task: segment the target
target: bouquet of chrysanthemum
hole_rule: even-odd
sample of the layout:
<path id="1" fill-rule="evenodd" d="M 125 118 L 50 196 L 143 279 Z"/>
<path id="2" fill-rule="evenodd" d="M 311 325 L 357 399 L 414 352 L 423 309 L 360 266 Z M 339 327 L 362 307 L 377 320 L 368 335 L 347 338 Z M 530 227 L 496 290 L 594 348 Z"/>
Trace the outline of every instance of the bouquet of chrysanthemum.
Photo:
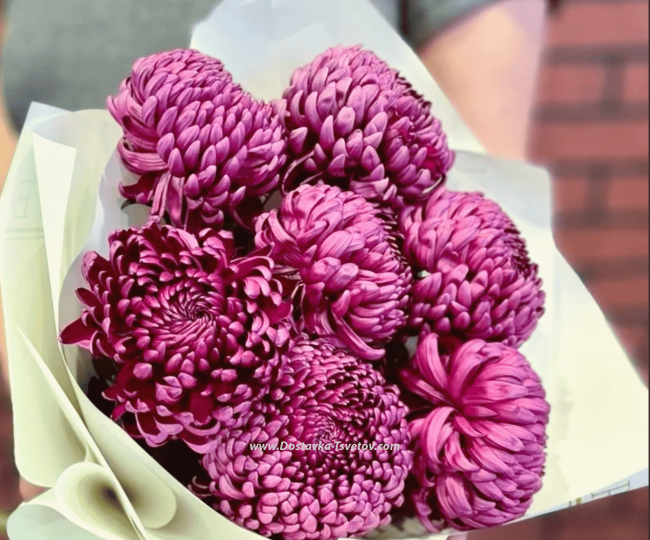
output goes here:
<path id="1" fill-rule="evenodd" d="M 498 526 L 528 515 L 540 489 L 539 513 L 644 469 L 644 412 L 634 411 L 623 426 L 614 411 L 637 406 L 646 394 L 628 371 L 611 376 L 625 360 L 594 303 L 556 255 L 537 180 L 526 165 L 505 163 L 453 151 L 435 108 L 402 71 L 363 46 L 334 46 L 294 70 L 282 93 L 266 101 L 252 95 L 218 58 L 193 48 L 163 52 L 137 60 L 102 114 L 59 115 L 26 130 L 9 185 L 10 198 L 21 190 L 15 173 L 29 149 L 34 155 L 45 250 L 34 263 L 48 269 L 37 284 L 23 270 L 3 275 L 11 356 L 26 358 L 21 382 L 42 396 L 16 412 L 19 466 L 28 479 L 54 488 L 14 515 L 15 531 L 27 529 L 28 509 L 51 507 L 77 527 L 103 538 L 191 539 L 272 537 L 287 540 L 417 536 Z M 29 326 L 16 298 L 29 287 L 50 287 L 46 294 L 35 295 L 53 315 Z M 600 462 L 603 449 L 583 452 L 598 440 L 614 436 L 617 466 Z M 576 340 L 592 330 L 601 356 L 573 371 L 591 345 Z M 54 467 L 32 466 L 40 442 L 57 455 Z M 581 460 L 606 468 L 591 479 L 567 468 Z M 608 408 L 597 411 L 593 402 L 599 395 Z M 221 22 L 236 3 L 224 3 Z M 52 181 L 68 169 L 67 184 Z"/>

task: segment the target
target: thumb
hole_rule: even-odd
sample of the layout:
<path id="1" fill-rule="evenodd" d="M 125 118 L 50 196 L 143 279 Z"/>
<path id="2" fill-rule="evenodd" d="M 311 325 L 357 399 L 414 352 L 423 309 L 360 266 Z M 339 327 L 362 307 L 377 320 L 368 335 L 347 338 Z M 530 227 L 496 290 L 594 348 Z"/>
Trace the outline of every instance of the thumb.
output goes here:
<path id="1" fill-rule="evenodd" d="M 460 534 L 448 537 L 448 540 L 467 540 L 467 533 L 462 533 Z"/>

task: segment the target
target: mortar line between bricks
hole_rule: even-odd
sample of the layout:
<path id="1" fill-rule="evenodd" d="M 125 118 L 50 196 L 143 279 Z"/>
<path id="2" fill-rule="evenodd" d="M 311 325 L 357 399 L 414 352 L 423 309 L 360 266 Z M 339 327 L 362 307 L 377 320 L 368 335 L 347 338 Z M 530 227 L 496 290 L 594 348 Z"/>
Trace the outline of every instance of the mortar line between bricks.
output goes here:
<path id="1" fill-rule="evenodd" d="M 616 230 L 625 229 L 638 231 L 648 229 L 648 210 L 623 211 L 607 212 L 605 211 L 601 212 L 588 209 L 589 214 L 583 211 L 562 213 L 556 215 L 554 224 L 558 232 L 579 230 L 583 229 L 588 230 Z"/>
<path id="2" fill-rule="evenodd" d="M 609 319 L 610 323 L 614 324 L 618 328 L 620 328 L 628 330 L 642 328 L 647 328 L 649 322 L 641 320 L 628 320 L 621 323 L 614 321 L 610 318 Z"/>
<path id="3" fill-rule="evenodd" d="M 606 316 L 610 322 L 617 325 L 642 325 L 647 326 L 649 317 L 648 310 L 648 305 L 640 306 L 621 308 L 618 307 L 607 311 Z"/>
<path id="4" fill-rule="evenodd" d="M 603 261 L 596 264 L 584 263 L 577 266 L 576 271 L 583 279 L 592 281 L 601 280 L 629 279 L 648 276 L 649 262 L 647 257 L 619 258 L 609 261 Z"/>
<path id="5" fill-rule="evenodd" d="M 602 106 L 604 111 L 612 112 L 616 113 L 622 106 L 624 98 L 624 85 L 625 71 L 628 65 L 619 57 L 613 54 L 606 63 L 605 70 L 605 82 L 602 95 Z M 646 117 L 647 115 L 647 106 L 646 108 Z"/>
<path id="6" fill-rule="evenodd" d="M 647 45 L 642 46 L 620 46 L 598 47 L 560 47 L 550 48 L 544 53 L 543 60 L 548 64 L 560 64 L 607 63 L 614 56 L 621 59 L 624 63 L 641 63 L 648 62 L 650 55 Z"/>
<path id="7" fill-rule="evenodd" d="M 534 121 L 541 123 L 570 123 L 593 122 L 632 122 L 648 120 L 650 110 L 647 103 L 626 103 L 602 100 L 604 101 L 577 105 L 562 105 L 548 104 L 537 107 L 534 113 Z"/>
<path id="8" fill-rule="evenodd" d="M 565 180 L 565 177 L 571 177 L 583 175 L 592 167 L 596 165 L 607 166 L 614 176 L 621 177 L 648 176 L 650 171 L 650 166 L 647 159 L 612 159 L 592 161 L 588 161 L 584 159 L 568 160 L 561 160 L 544 165 L 551 170 L 556 179 Z"/>
<path id="9" fill-rule="evenodd" d="M 615 321 L 616 317 L 623 317 L 625 320 L 632 321 L 641 309 L 645 308 L 647 314 L 648 305 L 640 301 L 635 303 L 621 303 L 607 306 L 602 301 L 599 305 L 609 321 L 613 324 L 620 326 L 622 326 Z M 634 316 L 625 319 L 625 314 Z M 643 321 L 639 318 L 639 324 Z M 647 325 L 647 317 L 645 322 Z"/>
<path id="10" fill-rule="evenodd" d="M 612 177 L 609 168 L 599 165 L 595 165 L 587 175 L 588 185 L 586 208 L 586 214 L 597 223 L 602 223 L 604 220 L 604 213 L 606 213 L 608 185 Z"/>
<path id="11" fill-rule="evenodd" d="M 635 277 L 625 276 L 619 278 L 618 276 L 604 277 L 600 277 L 596 278 L 584 275 L 578 272 L 579 277 L 586 283 L 588 288 L 604 284 L 620 286 L 623 285 L 627 286 L 633 279 L 640 279 L 640 276 Z M 635 306 L 639 305 L 639 301 L 635 301 L 630 303 Z M 619 303 L 618 306 L 627 305 L 626 303 Z"/>

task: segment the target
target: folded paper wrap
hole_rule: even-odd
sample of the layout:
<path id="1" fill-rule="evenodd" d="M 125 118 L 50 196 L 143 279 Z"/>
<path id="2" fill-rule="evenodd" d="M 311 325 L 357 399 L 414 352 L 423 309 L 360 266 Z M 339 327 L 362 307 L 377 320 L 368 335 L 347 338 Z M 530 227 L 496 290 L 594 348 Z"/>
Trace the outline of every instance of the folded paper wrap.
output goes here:
<path id="1" fill-rule="evenodd" d="M 121 132 L 106 111 L 67 112 L 36 104 L 30 110 L 0 202 L 0 283 L 2 287 L 15 423 L 16 459 L 20 472 L 28 481 L 51 489 L 32 502 L 21 506 L 10 518 L 8 527 L 11 540 L 64 537 L 70 540 L 122 539 L 203 540 L 207 538 L 252 539 L 260 537 L 235 525 L 202 503 L 143 451 L 128 435 L 93 406 L 84 393 L 91 370 L 89 359 L 78 347 L 61 348 L 56 339 L 59 330 L 80 314 L 73 290 L 81 284 L 80 256 L 88 248 L 107 255 L 109 231 L 143 222 L 145 215 L 137 206 L 122 210 L 117 184 L 132 179 L 114 151 Z M 479 190 L 498 202 L 515 222 L 528 242 L 531 258 L 538 263 L 548 297 L 546 315 L 522 350 L 542 377 L 552 407 L 545 482 L 526 518 L 648 484 L 648 394 L 596 303 L 554 245 L 552 234 L 550 181 L 546 171 L 526 164 L 488 158 L 418 59 L 366 0 L 307 1 L 301 0 L 224 0 L 210 17 L 195 29 L 192 46 L 223 60 L 236 79 L 260 98 L 279 97 L 291 72 L 330 45 L 362 43 L 397 68 L 433 103 L 434 114 L 441 118 L 452 147 L 460 152 L 447 181 L 452 190 Z M 403 530 L 391 528 L 381 533 L 382 538 L 415 537 L 423 532 L 414 521 Z"/>

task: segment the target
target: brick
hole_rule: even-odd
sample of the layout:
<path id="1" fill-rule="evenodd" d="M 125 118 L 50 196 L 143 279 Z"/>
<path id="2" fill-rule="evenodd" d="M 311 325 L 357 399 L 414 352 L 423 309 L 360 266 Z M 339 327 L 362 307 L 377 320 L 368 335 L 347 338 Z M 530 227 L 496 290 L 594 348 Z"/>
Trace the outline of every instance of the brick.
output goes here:
<path id="1" fill-rule="evenodd" d="M 636 491 L 591 502 L 587 504 L 579 505 L 567 510 L 559 512 L 556 517 L 560 521 L 559 525 L 548 529 L 546 538 L 554 540 L 639 540 L 647 536 L 648 514 L 647 510 L 622 515 L 619 509 L 623 506 L 630 506 L 636 504 L 632 501 L 638 496 Z"/>
<path id="2" fill-rule="evenodd" d="M 588 196 L 590 184 L 586 178 L 582 177 L 565 178 L 555 179 L 553 183 L 553 213 L 573 212 L 580 211 L 585 208 Z"/>
<path id="3" fill-rule="evenodd" d="M 647 64 L 632 64 L 625 69 L 623 83 L 624 86 L 623 95 L 625 102 L 638 102 L 647 103 L 649 98 L 649 72 Z"/>
<path id="4" fill-rule="evenodd" d="M 646 514 L 648 510 L 648 488 L 644 488 L 630 492 L 620 497 L 614 497 L 610 499 L 609 507 L 618 513 L 622 518 L 629 517 L 636 520 L 642 510 L 645 508 Z"/>
<path id="5" fill-rule="evenodd" d="M 606 45 L 619 46 L 636 44 L 648 42 L 648 19 L 649 13 L 647 1 L 639 0 L 637 1 L 599 2 L 570 2 L 565 5 L 557 18 L 552 19 L 549 25 L 548 42 L 552 47 L 601 46 Z"/>
<path id="6" fill-rule="evenodd" d="M 552 535 L 553 540 L 642 540 L 647 532 L 647 525 L 644 527 L 642 519 L 638 518 L 633 522 L 629 523 L 617 519 L 617 515 L 611 512 L 606 514 L 609 518 L 607 522 L 594 522 L 592 515 L 603 514 L 603 512 L 596 509 L 590 508 L 589 518 L 586 516 L 575 523 L 569 522 L 561 535 Z M 592 502 L 584 506 L 591 507 L 594 503 Z"/>
<path id="7" fill-rule="evenodd" d="M 574 266 L 599 260 L 632 257 L 644 257 L 648 255 L 648 233 L 647 229 L 617 229 L 605 230 L 595 229 L 573 230 L 556 230 L 555 235 L 558 246 L 566 257 Z"/>
<path id="8" fill-rule="evenodd" d="M 649 294 L 649 282 L 647 276 L 638 278 L 624 279 L 597 280 L 588 284 L 588 288 L 605 312 L 610 310 L 628 306 L 647 306 Z"/>
<path id="9" fill-rule="evenodd" d="M 611 121 L 605 122 L 545 123 L 536 123 L 531 135 L 530 153 L 534 160 L 545 162 L 557 160 L 575 159 L 646 158 L 648 154 L 648 148 L 649 142 L 647 121 Z"/>
<path id="10" fill-rule="evenodd" d="M 580 505 L 532 520 L 541 524 L 544 540 L 629 540 L 640 540 L 647 531 L 647 509 L 634 512 L 627 512 L 622 520 L 619 507 L 625 505 L 629 508 L 635 503 L 631 500 L 637 496 L 633 492 Z M 508 540 L 521 540 L 527 537 L 508 537 Z"/>
<path id="11" fill-rule="evenodd" d="M 590 281 L 598 279 L 620 278 L 632 278 L 642 276 L 648 276 L 648 272 L 650 266 L 648 258 L 643 256 L 624 259 L 602 260 L 576 268 L 576 270 L 586 281 Z"/>
<path id="12" fill-rule="evenodd" d="M 650 182 L 648 178 L 639 176 L 630 178 L 614 178 L 609 180 L 607 191 L 607 207 L 613 210 L 648 210 L 648 199 L 650 195 L 649 190 Z"/>
<path id="13" fill-rule="evenodd" d="M 602 97 L 605 84 L 605 69 L 599 65 L 546 65 L 541 69 L 537 100 L 539 104 L 552 104 L 563 103 L 572 104 L 588 102 L 598 102 Z"/>
<path id="14" fill-rule="evenodd" d="M 644 382 L 646 386 L 650 386 L 650 373 L 647 360 L 646 358 L 645 364 L 637 365 L 637 371 L 639 375 L 639 376 Z M 647 510 L 647 506 L 646 504 L 646 508 Z"/>
<path id="15" fill-rule="evenodd" d="M 13 470 L 4 471 L 0 475 L 0 482 L 4 489 L 0 493 L 0 512 L 5 511 L 11 511 L 21 502 L 18 489 L 18 476 L 14 468 Z"/>
<path id="16" fill-rule="evenodd" d="M 592 507 L 598 502 L 592 502 L 585 505 L 585 513 L 567 523 L 566 527 L 562 529 L 562 534 L 548 536 L 554 540 L 641 540 L 647 536 L 648 524 L 647 518 L 644 519 L 643 513 L 636 514 L 632 520 L 622 520 L 617 513 L 611 511 L 605 511 L 597 507 Z M 623 497 L 627 494 L 617 496 Z"/>
<path id="17" fill-rule="evenodd" d="M 650 491 L 647 487 L 643 489 L 637 490 L 626 499 L 627 504 L 626 509 L 628 511 L 643 513 L 648 513 L 648 508 L 650 500 L 649 495 Z M 621 510 L 625 511 L 622 505 L 621 506 Z"/>
<path id="18" fill-rule="evenodd" d="M 543 517 L 507 525 L 497 528 L 487 529 L 471 532 L 469 537 L 473 540 L 519 540 L 523 539 L 530 540 L 545 540 L 543 533 L 543 521 L 549 518 L 543 515 Z"/>
<path id="19" fill-rule="evenodd" d="M 648 327 L 641 324 L 636 325 L 615 325 L 614 329 L 618 338 L 623 346 L 629 353 L 632 356 L 637 356 L 648 344 Z"/>

